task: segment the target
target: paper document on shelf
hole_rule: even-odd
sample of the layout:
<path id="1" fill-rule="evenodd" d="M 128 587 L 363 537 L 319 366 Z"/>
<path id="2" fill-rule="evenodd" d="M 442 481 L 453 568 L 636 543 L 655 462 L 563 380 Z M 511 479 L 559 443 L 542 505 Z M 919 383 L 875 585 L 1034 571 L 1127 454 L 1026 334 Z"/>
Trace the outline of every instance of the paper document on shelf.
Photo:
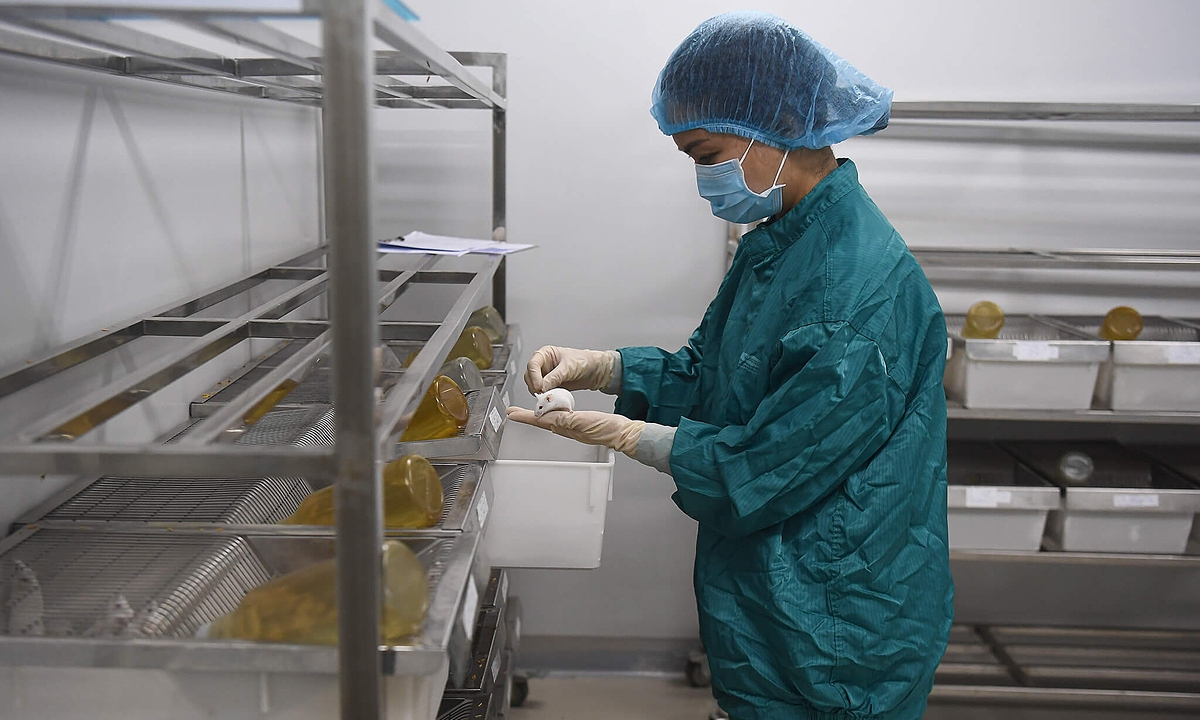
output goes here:
<path id="1" fill-rule="evenodd" d="M 418 231 L 414 231 L 404 236 L 380 242 L 379 249 L 384 252 L 405 252 L 459 256 L 471 253 L 498 254 L 507 254 L 531 248 L 531 244 L 503 243 L 487 240 L 434 235 Z"/>

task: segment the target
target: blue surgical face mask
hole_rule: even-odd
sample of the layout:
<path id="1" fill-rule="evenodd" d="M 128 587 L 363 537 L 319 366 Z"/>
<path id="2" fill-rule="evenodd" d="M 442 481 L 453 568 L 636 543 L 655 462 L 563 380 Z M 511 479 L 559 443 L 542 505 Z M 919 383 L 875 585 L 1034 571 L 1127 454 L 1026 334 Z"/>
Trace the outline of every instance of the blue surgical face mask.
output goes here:
<path id="1" fill-rule="evenodd" d="M 696 164 L 697 183 L 699 194 L 711 203 L 713 215 L 733 223 L 748 223 L 763 219 L 779 213 L 782 208 L 782 189 L 784 185 L 777 184 L 788 155 L 786 151 L 771 187 L 761 193 L 756 193 L 749 189 L 746 183 L 742 163 L 753 145 L 752 141 L 741 158 L 710 165 Z"/>

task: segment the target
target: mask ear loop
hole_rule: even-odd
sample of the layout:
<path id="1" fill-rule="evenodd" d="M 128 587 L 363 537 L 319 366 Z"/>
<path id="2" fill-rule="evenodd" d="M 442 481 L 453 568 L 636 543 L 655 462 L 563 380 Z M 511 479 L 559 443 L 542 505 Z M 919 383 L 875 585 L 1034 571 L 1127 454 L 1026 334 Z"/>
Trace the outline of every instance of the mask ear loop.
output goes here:
<path id="1" fill-rule="evenodd" d="M 771 187 L 780 187 L 778 184 L 779 177 L 781 176 L 782 170 L 790 153 L 790 150 L 786 150 L 774 180 Z"/>
<path id="2" fill-rule="evenodd" d="M 739 160 L 739 166 L 743 163 L 754 143 L 754 139 L 752 138 L 746 150 L 743 154 Z"/>
<path id="3" fill-rule="evenodd" d="M 785 150 L 785 153 L 782 159 L 771 187 L 765 192 L 769 192 L 777 187 L 783 187 L 778 185 L 778 180 L 782 173 L 782 170 L 790 153 L 790 150 Z M 739 165 L 740 167 L 743 163 L 753 145 L 755 140 L 752 138 L 746 150 L 739 160 Z"/>

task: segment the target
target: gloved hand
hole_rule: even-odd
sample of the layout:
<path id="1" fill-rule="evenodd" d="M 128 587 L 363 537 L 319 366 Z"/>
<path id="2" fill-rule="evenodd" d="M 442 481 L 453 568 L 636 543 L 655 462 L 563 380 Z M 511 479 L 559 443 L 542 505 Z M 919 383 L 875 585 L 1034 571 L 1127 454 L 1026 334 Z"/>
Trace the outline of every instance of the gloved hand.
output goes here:
<path id="1" fill-rule="evenodd" d="M 591 411 L 551 411 L 538 418 L 533 411 L 517 407 L 508 407 L 507 414 L 509 419 L 542 428 L 585 444 L 607 446 L 634 458 L 645 422 L 632 420 L 620 415 Z"/>
<path id="2" fill-rule="evenodd" d="M 612 352 L 549 346 L 545 346 L 534 353 L 527 366 L 525 380 L 531 393 L 538 394 L 556 387 L 561 387 L 570 390 L 602 390 L 610 383 L 614 371 L 615 361 Z"/>

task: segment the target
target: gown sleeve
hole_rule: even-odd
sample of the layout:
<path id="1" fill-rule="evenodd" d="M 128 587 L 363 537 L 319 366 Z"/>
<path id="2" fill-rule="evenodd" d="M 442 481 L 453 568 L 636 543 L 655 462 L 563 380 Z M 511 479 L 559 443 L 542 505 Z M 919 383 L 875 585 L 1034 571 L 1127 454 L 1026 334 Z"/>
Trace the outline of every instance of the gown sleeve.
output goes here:
<path id="1" fill-rule="evenodd" d="M 901 420 L 906 395 L 889 374 L 884 357 L 876 343 L 845 323 L 820 323 L 795 329 L 782 339 L 782 355 L 771 371 L 771 389 L 746 424 L 720 427 L 683 418 L 679 421 L 669 461 L 678 490 L 672 498 L 686 514 L 726 536 L 742 537 L 781 522 L 815 505 L 843 483 L 884 445 Z"/>

